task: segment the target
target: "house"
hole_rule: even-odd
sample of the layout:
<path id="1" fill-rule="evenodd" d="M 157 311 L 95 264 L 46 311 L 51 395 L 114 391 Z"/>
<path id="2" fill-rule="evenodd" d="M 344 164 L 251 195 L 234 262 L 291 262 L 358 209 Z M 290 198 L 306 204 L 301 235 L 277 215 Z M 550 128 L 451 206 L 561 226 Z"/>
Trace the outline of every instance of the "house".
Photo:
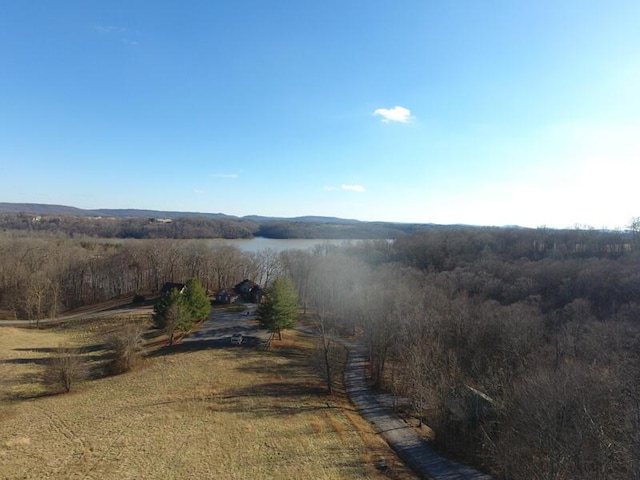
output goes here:
<path id="1" fill-rule="evenodd" d="M 480 391 L 466 384 L 462 384 L 451 389 L 445 399 L 445 404 L 451 419 L 458 422 L 474 422 L 486 417 L 494 414 L 497 406 L 495 401 L 487 395 Z"/>
<path id="2" fill-rule="evenodd" d="M 226 304 L 235 303 L 239 296 L 233 289 L 229 290 L 225 289 L 221 289 L 216 292 L 215 297 L 215 302 L 222 303 Z"/>
<path id="3" fill-rule="evenodd" d="M 255 282 L 245 279 L 234 287 L 232 288 L 223 288 L 217 291 L 215 295 L 215 302 L 226 304 L 234 303 L 239 300 L 243 302 L 260 303 L 263 295 L 263 291 Z"/>
<path id="4" fill-rule="evenodd" d="M 241 282 L 235 286 L 233 290 L 236 292 L 243 301 L 255 303 L 260 303 L 262 299 L 263 292 L 259 285 L 247 279 L 246 279 Z"/>
<path id="5" fill-rule="evenodd" d="M 168 282 L 163 285 L 163 286 L 160 292 L 161 296 L 167 296 L 173 289 L 177 290 L 180 294 L 184 293 L 185 289 L 186 289 L 186 285 L 181 283 L 176 283 Z"/>

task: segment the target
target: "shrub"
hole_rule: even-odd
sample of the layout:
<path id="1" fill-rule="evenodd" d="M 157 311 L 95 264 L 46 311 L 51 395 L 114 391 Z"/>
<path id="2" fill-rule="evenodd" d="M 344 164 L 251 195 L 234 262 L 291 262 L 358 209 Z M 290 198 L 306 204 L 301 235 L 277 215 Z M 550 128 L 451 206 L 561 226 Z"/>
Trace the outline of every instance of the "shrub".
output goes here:
<path id="1" fill-rule="evenodd" d="M 130 371 L 139 362 L 140 358 L 142 335 L 141 329 L 138 325 L 128 324 L 123 329 L 109 337 L 106 342 L 107 349 L 109 350 L 109 360 L 105 367 L 105 372 L 109 375 L 118 375 Z"/>
<path id="2" fill-rule="evenodd" d="M 76 383 L 86 377 L 86 365 L 83 359 L 79 354 L 78 349 L 65 344 L 59 346 L 46 365 L 43 377 L 43 382 L 55 393 L 69 392 Z"/>
<path id="3" fill-rule="evenodd" d="M 135 304 L 140 304 L 144 302 L 145 302 L 146 299 L 144 295 L 137 294 L 135 295 L 134 296 L 132 302 Z"/>

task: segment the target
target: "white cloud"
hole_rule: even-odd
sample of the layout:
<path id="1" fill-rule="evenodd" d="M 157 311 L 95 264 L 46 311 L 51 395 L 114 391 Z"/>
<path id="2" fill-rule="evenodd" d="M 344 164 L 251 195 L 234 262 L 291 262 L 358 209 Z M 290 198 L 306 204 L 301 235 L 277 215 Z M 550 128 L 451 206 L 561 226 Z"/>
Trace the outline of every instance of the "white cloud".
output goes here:
<path id="1" fill-rule="evenodd" d="M 376 109 L 373 113 L 374 116 L 381 116 L 384 123 L 396 122 L 403 123 L 408 123 L 414 119 L 412 115 L 410 110 L 404 107 L 400 106 L 396 106 L 390 109 L 380 108 Z"/>
<path id="2" fill-rule="evenodd" d="M 220 173 L 222 174 L 213 174 L 212 176 L 216 178 L 226 178 L 235 179 L 239 177 L 239 175 L 237 174 L 224 174 Z"/>
<path id="3" fill-rule="evenodd" d="M 356 185 L 342 184 L 341 187 L 342 190 L 349 191 L 359 192 L 360 193 L 365 191 L 364 187 L 360 185 Z"/>
<path id="4" fill-rule="evenodd" d="M 137 31 L 113 25 L 94 25 L 93 30 L 99 35 L 107 37 L 111 37 L 117 39 L 124 44 L 130 46 L 136 46 L 140 43 L 136 40 L 140 37 L 140 33 Z"/>
<path id="5" fill-rule="evenodd" d="M 99 33 L 102 34 L 122 34 L 126 33 L 126 29 L 124 28 L 112 25 L 94 25 L 94 30 Z"/>
<path id="6" fill-rule="evenodd" d="M 196 194 L 203 194 L 205 193 L 204 190 L 200 189 L 195 189 L 192 191 Z"/>

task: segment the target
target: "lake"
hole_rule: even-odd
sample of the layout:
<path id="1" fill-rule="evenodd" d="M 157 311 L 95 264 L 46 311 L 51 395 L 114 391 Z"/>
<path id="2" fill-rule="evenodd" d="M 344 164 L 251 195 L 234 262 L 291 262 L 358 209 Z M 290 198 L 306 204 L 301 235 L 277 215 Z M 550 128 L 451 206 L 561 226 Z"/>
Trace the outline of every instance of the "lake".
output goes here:
<path id="1" fill-rule="evenodd" d="M 248 252 L 257 252 L 262 250 L 271 249 L 280 252 L 293 249 L 306 250 L 317 245 L 329 244 L 330 245 L 341 245 L 358 242 L 361 240 L 345 239 L 275 239 L 260 237 L 255 237 L 251 239 L 212 239 L 208 240 L 212 246 L 219 245 L 230 245 L 238 247 L 240 250 Z"/>

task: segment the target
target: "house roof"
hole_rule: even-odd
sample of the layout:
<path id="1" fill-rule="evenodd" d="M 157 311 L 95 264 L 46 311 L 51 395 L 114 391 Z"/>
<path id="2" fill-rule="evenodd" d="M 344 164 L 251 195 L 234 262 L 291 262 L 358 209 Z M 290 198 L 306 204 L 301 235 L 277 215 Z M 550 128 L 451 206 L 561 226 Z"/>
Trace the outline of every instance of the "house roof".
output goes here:
<path id="1" fill-rule="evenodd" d="M 492 413 L 497 405 L 494 400 L 484 393 L 466 384 L 460 384 L 450 390 L 445 399 L 445 404 L 451 414 L 459 421 L 466 420 L 476 420 L 487 415 Z"/>
<path id="2" fill-rule="evenodd" d="M 182 283 L 176 283 L 168 282 L 166 283 L 165 283 L 160 291 L 161 295 L 165 295 L 167 294 L 174 289 L 179 290 L 177 291 L 182 292 L 186 285 Z"/>

